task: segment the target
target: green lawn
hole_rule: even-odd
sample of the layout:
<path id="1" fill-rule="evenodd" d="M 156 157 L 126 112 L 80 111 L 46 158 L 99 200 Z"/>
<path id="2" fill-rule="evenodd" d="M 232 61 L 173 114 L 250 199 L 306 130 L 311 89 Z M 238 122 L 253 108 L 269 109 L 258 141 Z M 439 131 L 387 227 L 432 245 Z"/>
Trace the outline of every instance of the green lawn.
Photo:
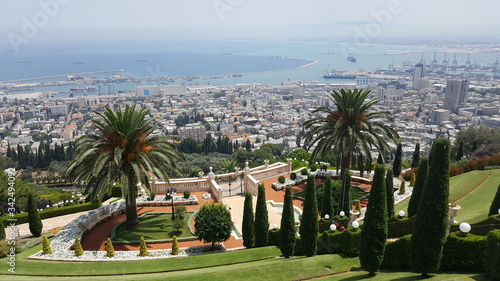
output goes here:
<path id="1" fill-rule="evenodd" d="M 115 230 L 115 236 L 111 239 L 115 242 L 140 241 L 140 237 L 143 235 L 146 241 L 154 241 L 172 239 L 175 234 L 179 238 L 194 237 L 188 227 L 189 219 L 193 212 L 187 212 L 184 221 L 185 223 L 183 228 L 178 233 L 172 226 L 171 213 L 147 213 L 139 217 L 139 225 L 137 229 L 129 230 L 125 229 L 125 223 L 118 225 Z"/>
<path id="2" fill-rule="evenodd" d="M 259 260 L 274 258 L 281 255 L 280 250 L 273 246 L 232 252 L 200 255 L 196 256 L 164 259 L 144 260 L 133 261 L 95 262 L 68 262 L 37 260 L 26 259 L 31 255 L 41 250 L 41 244 L 31 249 L 16 255 L 16 274 L 10 274 L 8 272 L 7 258 L 0 259 L 0 280 L 6 279 L 2 275 L 9 274 L 9 278 L 14 275 L 18 274 L 23 275 L 38 275 L 51 276 L 66 275 L 70 276 L 83 275 L 135 274 L 185 270 L 207 267 L 217 267 L 230 264 L 239 263 L 244 263 Z M 26 280 L 32 280 L 27 277 Z"/>
<path id="3" fill-rule="evenodd" d="M 354 271 L 341 274 L 320 278 L 318 280 L 361 280 L 375 280 L 379 281 L 386 280 L 398 280 L 402 281 L 421 280 L 485 280 L 483 281 L 489 280 L 485 274 L 469 273 L 447 273 L 431 274 L 432 277 L 427 279 L 422 279 L 419 274 L 414 273 L 410 272 L 378 272 L 375 277 L 368 276 L 367 271 Z"/>
<path id="4" fill-rule="evenodd" d="M 450 201 L 459 199 L 458 203 L 461 207 L 456 218 L 455 219 L 460 222 L 465 222 L 474 223 L 487 218 L 488 211 L 500 181 L 500 169 L 496 169 L 492 170 L 473 171 L 450 178 Z M 409 200 L 408 199 L 395 206 L 396 213 L 400 210 L 407 211 Z"/>

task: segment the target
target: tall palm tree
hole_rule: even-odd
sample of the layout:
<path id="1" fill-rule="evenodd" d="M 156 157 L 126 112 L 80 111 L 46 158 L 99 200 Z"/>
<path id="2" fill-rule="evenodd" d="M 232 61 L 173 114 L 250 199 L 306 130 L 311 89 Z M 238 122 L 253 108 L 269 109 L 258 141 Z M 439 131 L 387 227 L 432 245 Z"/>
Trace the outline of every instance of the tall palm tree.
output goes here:
<path id="1" fill-rule="evenodd" d="M 103 113 L 94 112 L 102 120 L 92 122 L 97 129 L 94 135 L 85 135 L 77 140 L 74 160 L 66 172 L 78 182 L 84 182 L 92 198 L 110 193 L 112 185 L 117 182 L 121 184 L 122 193 L 126 203 L 126 225 L 129 230 L 136 227 L 138 223 L 136 206 L 137 186 L 140 181 L 150 192 L 150 173 L 163 180 L 168 181 L 169 176 L 180 173 L 177 163 L 182 157 L 174 146 L 163 136 L 148 137 L 156 128 L 150 124 L 152 119 L 146 117 L 149 113 L 149 109 L 143 108 L 137 111 L 135 105 L 127 106 L 123 110 L 120 106 L 116 112 L 106 107 Z"/>
<path id="2" fill-rule="evenodd" d="M 371 155 L 370 151 L 373 146 L 382 152 L 389 149 L 388 141 L 396 142 L 399 137 L 396 131 L 387 125 L 384 121 L 392 121 L 389 111 L 377 111 L 369 112 L 370 108 L 378 102 L 378 99 L 368 99 L 369 90 L 349 89 L 340 89 L 334 90 L 327 96 L 333 102 L 333 108 L 321 107 L 317 108 L 313 113 L 320 113 L 319 116 L 306 121 L 304 125 L 308 131 L 305 136 L 305 142 L 311 146 L 317 144 L 311 157 L 326 156 L 329 152 L 334 152 L 340 157 L 341 171 L 341 179 L 344 179 L 344 175 L 351 163 L 351 157 L 353 153 L 362 153 L 371 159 Z M 349 205 L 348 198 L 344 198 L 343 210 Z M 348 190 L 344 190 L 343 194 L 349 194 Z M 349 188 L 349 185 L 344 185 L 344 188 Z"/>

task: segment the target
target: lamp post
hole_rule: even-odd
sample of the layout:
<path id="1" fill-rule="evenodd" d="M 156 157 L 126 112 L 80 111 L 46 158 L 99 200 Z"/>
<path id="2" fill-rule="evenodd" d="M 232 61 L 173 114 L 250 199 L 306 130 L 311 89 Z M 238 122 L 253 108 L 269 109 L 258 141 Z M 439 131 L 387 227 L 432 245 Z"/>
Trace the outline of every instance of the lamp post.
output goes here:
<path id="1" fill-rule="evenodd" d="M 175 219 L 174 208 L 174 197 L 173 197 L 176 192 L 176 189 L 172 187 L 170 187 L 166 189 L 166 195 L 169 196 L 170 196 L 172 203 L 172 221 L 176 220 Z"/>

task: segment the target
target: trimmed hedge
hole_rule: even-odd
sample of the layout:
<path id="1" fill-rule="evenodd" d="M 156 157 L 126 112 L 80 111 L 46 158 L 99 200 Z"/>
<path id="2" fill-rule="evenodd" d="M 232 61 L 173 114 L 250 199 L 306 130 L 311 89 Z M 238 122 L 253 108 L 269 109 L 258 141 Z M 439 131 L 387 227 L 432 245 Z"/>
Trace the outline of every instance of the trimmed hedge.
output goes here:
<path id="1" fill-rule="evenodd" d="M 498 247 L 500 243 L 500 228 L 489 232 L 487 236 L 485 244 L 485 248 L 483 264 L 483 269 L 489 271 L 493 270 L 496 272 L 490 272 L 494 276 L 493 280 L 500 280 L 500 258 L 497 256 L 496 264 L 492 264 L 492 261 L 495 262 L 496 251 L 499 251 Z"/>
<path id="2" fill-rule="evenodd" d="M 300 236 L 296 236 L 296 239 L 294 247 L 293 255 L 295 256 L 299 256 L 304 255 L 302 247 L 301 237 Z"/>
<path id="3" fill-rule="evenodd" d="M 413 232 L 414 218 L 401 218 L 401 219 L 397 216 L 392 216 L 388 221 L 388 238 L 398 238 L 408 234 L 411 234 Z"/>
<path id="4" fill-rule="evenodd" d="M 86 203 L 77 205 L 58 208 L 52 208 L 41 211 L 39 213 L 42 220 L 45 219 L 65 215 L 86 211 L 94 209 L 100 207 L 102 203 L 99 201 L 95 203 Z M 12 216 L 5 216 L 0 218 L 4 223 L 8 219 L 17 219 L 17 224 L 28 223 L 28 213 L 19 213 Z"/>
<path id="5" fill-rule="evenodd" d="M 453 232 L 448 235 L 443 251 L 440 270 L 457 270 L 471 272 L 481 271 L 483 267 L 483 259 L 486 243 L 486 237 L 475 235 L 470 233 L 466 235 L 458 231 L 459 232 Z"/>
<path id="6" fill-rule="evenodd" d="M 280 229 L 278 228 L 274 229 L 269 229 L 268 236 L 268 246 L 279 246 L 280 244 Z"/>
<path id="7" fill-rule="evenodd" d="M 361 239 L 361 231 L 358 229 L 351 229 L 353 228 L 342 231 L 326 231 L 322 233 L 319 237 L 318 242 L 318 254 L 328 254 L 343 253 L 350 257 L 355 257 L 359 255 L 359 247 Z"/>
<path id="8" fill-rule="evenodd" d="M 410 269 L 410 244 L 411 234 L 406 235 L 395 241 L 387 242 L 385 250 L 384 257 L 381 267 L 383 269 L 390 269 L 405 270 Z"/>
<path id="9" fill-rule="evenodd" d="M 323 233 L 324 231 L 328 231 L 330 230 L 330 226 L 332 223 L 333 222 L 338 222 L 340 226 L 342 226 L 346 229 L 347 229 L 349 221 L 349 218 L 350 217 L 337 215 L 332 218 L 328 219 L 322 218 L 318 221 L 319 227 L 319 233 Z"/>

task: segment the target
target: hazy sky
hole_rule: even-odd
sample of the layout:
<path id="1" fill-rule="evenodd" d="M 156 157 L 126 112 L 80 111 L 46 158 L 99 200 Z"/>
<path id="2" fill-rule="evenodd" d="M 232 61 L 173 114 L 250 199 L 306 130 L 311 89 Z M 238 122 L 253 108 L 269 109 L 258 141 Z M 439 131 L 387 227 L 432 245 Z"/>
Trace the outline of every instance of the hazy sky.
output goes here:
<path id="1" fill-rule="evenodd" d="M 500 37 L 500 0 L 351 0 L 347 1 L 331 0 L 134 0 L 0 0 L 0 48 L 5 49 L 13 40 L 21 45 L 25 40 L 38 41 L 59 39 L 66 40 L 87 40 L 104 38 L 123 39 L 132 36 L 147 38 L 193 39 L 199 37 L 228 39 L 233 38 L 255 37 L 271 38 L 275 36 L 308 35 L 312 37 L 347 36 L 355 32 L 354 27 L 381 36 L 452 34 L 462 35 L 477 34 L 494 37 Z M 316 27 L 307 25 L 321 25 Z"/>

